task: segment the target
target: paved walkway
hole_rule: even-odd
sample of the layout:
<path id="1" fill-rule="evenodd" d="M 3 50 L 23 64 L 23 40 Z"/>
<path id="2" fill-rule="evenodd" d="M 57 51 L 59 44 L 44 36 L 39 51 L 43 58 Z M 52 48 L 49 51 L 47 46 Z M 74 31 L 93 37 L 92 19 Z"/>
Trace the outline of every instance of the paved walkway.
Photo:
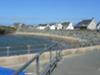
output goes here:
<path id="1" fill-rule="evenodd" d="M 78 55 L 71 57 L 66 57 L 59 63 L 57 68 L 56 68 L 52 74 L 53 75 L 100 75 L 100 51 L 92 51 L 94 52 L 90 52 L 85 54 Z"/>

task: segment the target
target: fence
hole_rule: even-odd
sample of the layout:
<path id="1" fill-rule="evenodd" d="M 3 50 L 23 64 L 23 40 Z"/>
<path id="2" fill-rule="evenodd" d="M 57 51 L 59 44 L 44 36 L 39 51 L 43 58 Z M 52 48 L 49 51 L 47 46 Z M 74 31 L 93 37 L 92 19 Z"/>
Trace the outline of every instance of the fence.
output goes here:
<path id="1" fill-rule="evenodd" d="M 0 47 L 0 57 L 9 56 L 20 55 L 25 54 L 29 54 L 37 52 L 41 51 L 40 50 L 45 48 L 48 47 L 48 44 L 41 44 L 43 45 L 39 44 L 41 45 L 37 44 L 39 45 L 24 45 L 16 46 L 12 46 Z"/>
<path id="2" fill-rule="evenodd" d="M 20 72 L 25 71 L 25 74 L 28 75 L 35 75 L 33 74 L 40 75 L 51 75 L 52 71 L 54 70 L 57 65 L 57 63 L 61 58 L 62 45 L 61 47 L 59 44 L 59 50 L 58 48 L 58 44 L 56 41 L 55 43 L 46 48 L 42 51 L 36 54 L 38 55 L 35 56 L 24 65 L 16 71 L 13 75 L 19 75 Z M 41 55 L 45 53 L 45 51 L 49 51 L 49 61 L 45 67 L 45 69 L 44 67 L 42 71 L 41 72 L 40 67 L 40 61 Z M 29 66 L 29 65 L 33 63 L 34 61 L 36 66 L 35 69 L 36 69 L 36 73 L 32 74 L 34 73 L 26 73 L 27 66 L 28 68 Z M 56 47 L 56 50 L 52 50 L 52 49 Z M 29 47 L 29 46 L 28 45 L 28 47 Z M 31 65 L 31 67 L 32 67 L 32 66 Z M 33 67 L 34 67 L 34 66 L 33 65 Z"/>

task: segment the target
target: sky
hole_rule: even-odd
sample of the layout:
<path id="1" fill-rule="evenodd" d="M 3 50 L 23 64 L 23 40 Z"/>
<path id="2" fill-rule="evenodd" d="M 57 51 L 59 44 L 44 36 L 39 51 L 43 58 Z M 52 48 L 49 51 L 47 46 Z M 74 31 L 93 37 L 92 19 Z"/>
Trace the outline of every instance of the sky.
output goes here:
<path id="1" fill-rule="evenodd" d="M 77 22 L 83 19 L 91 19 L 93 16 L 98 22 L 100 19 L 100 0 L 0 0 L 0 24 L 12 24 L 16 22 L 31 24 L 47 23 L 54 22 L 59 22 L 66 21 Z"/>

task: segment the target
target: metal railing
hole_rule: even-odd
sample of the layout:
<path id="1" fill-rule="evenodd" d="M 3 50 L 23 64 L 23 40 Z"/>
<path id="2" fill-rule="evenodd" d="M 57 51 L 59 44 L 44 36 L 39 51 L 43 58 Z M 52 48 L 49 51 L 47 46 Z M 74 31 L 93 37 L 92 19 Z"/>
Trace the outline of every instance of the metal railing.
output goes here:
<path id="1" fill-rule="evenodd" d="M 0 57 L 7 57 L 5 56 L 9 57 L 8 56 L 20 55 L 25 54 L 29 54 L 37 52 L 39 52 L 39 50 L 43 49 L 47 47 L 48 47 L 49 44 L 44 44 L 40 45 L 26 45 L 22 46 L 24 45 L 16 46 L 12 46 L 0 47 Z"/>
<path id="2" fill-rule="evenodd" d="M 51 75 L 52 71 L 54 70 L 57 65 L 57 63 L 61 58 L 61 51 L 62 51 L 60 47 L 59 46 L 59 50 L 57 47 L 57 50 L 53 50 L 51 49 L 59 44 L 56 42 L 55 43 L 51 45 L 47 48 L 46 48 L 42 51 L 38 53 L 36 54 L 38 55 L 36 55 L 30 60 L 20 68 L 12 75 L 19 75 L 21 71 L 22 72 L 26 71 L 24 70 L 28 68 L 27 67 L 32 63 L 35 62 L 36 64 L 36 75 Z M 49 61 L 47 65 L 43 70 L 44 71 L 40 72 L 40 56 L 46 52 L 48 49 L 49 53 Z M 53 54 L 51 53 L 54 52 L 55 53 L 55 57 L 52 58 Z M 31 73 L 27 73 L 27 75 L 29 74 L 33 74 Z"/>

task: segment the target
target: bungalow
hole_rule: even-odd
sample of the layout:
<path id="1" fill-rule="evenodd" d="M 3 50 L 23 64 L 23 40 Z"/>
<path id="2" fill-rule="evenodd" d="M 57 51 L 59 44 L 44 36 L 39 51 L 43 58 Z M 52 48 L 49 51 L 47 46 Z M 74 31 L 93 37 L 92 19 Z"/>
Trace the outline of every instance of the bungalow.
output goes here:
<path id="1" fill-rule="evenodd" d="M 96 30 L 96 20 L 95 22 L 94 18 L 91 19 L 83 20 L 78 23 L 75 27 L 75 28 L 80 29 L 87 29 L 92 30 Z"/>
<path id="2" fill-rule="evenodd" d="M 46 24 L 39 24 L 37 27 L 37 29 L 42 30 L 44 30 L 48 28 L 48 25 Z"/>
<path id="3" fill-rule="evenodd" d="M 100 32 L 100 21 L 97 25 L 97 30 L 99 30 Z"/>
<path id="4" fill-rule="evenodd" d="M 62 25 L 63 25 L 63 29 L 66 30 L 74 30 L 74 27 L 72 23 L 70 22 L 63 22 Z"/>
<path id="5" fill-rule="evenodd" d="M 62 30 L 63 29 L 63 25 L 60 23 L 58 24 L 57 25 L 57 30 Z"/>
<path id="6" fill-rule="evenodd" d="M 57 28 L 57 26 L 55 25 L 50 25 L 49 28 L 51 30 L 56 30 Z"/>
<path id="7" fill-rule="evenodd" d="M 56 23 L 51 23 L 48 25 L 50 30 L 56 30 L 57 28 L 57 27 Z"/>

